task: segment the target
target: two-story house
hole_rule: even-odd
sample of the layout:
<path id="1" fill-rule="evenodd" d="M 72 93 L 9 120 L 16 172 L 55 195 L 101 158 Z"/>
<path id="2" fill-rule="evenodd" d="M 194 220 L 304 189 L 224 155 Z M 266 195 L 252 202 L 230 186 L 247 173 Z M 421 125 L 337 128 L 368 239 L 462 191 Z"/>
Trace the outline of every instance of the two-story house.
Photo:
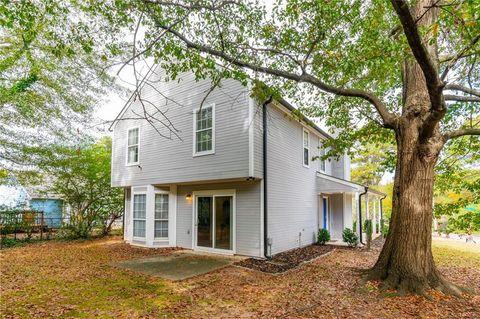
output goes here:
<path id="1" fill-rule="evenodd" d="M 315 242 L 319 227 L 329 229 L 332 239 L 341 240 L 343 228 L 352 228 L 352 201 L 354 195 L 366 191 L 364 186 L 350 182 L 350 158 L 344 155 L 338 160 L 311 160 L 325 151 L 321 143 L 331 137 L 305 117 L 292 116 L 293 107 L 285 101 L 257 101 L 250 97 L 249 88 L 232 79 L 225 80 L 207 96 L 212 82 L 208 80 L 196 81 L 192 73 L 181 74 L 175 81 L 166 81 L 154 72 L 150 77 L 158 77 L 141 88 L 141 99 L 135 94 L 126 105 L 113 124 L 112 186 L 125 188 L 124 238 L 128 243 L 149 247 L 176 246 L 195 250 L 262 257 Z M 144 107 L 155 113 L 155 108 L 164 112 L 177 131 L 178 137 L 171 134 L 168 128 L 138 118 Z"/>

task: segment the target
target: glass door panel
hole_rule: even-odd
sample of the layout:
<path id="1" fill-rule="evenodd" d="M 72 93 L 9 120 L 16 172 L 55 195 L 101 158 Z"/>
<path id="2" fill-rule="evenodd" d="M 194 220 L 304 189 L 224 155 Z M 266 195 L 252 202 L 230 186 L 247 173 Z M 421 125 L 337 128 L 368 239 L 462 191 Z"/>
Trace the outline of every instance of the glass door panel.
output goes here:
<path id="1" fill-rule="evenodd" d="M 197 246 L 207 247 L 211 248 L 213 243 L 213 229 L 212 225 L 213 219 L 213 197 L 205 197 L 201 196 L 197 198 Z"/>
<path id="2" fill-rule="evenodd" d="M 233 211 L 232 204 L 233 200 L 232 196 L 214 196 L 215 202 L 215 243 L 214 248 L 219 249 L 233 250 L 232 243 L 232 225 Z"/>

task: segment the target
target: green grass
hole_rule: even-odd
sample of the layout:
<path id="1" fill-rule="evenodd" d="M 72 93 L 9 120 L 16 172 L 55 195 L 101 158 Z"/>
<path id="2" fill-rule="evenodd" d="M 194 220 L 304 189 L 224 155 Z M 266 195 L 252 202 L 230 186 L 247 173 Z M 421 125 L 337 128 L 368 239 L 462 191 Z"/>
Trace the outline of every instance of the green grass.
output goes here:
<path id="1" fill-rule="evenodd" d="M 438 264 L 454 264 L 458 266 L 474 267 L 480 270 L 480 244 L 466 243 L 463 241 L 445 240 L 435 239 L 432 244 L 432 248 L 433 254 L 435 259 Z"/>

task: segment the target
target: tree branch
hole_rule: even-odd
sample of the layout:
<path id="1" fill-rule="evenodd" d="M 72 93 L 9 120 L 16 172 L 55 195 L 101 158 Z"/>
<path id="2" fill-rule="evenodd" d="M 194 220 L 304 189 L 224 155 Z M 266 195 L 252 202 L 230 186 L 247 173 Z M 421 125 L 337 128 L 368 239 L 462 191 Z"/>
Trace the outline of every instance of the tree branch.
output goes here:
<path id="1" fill-rule="evenodd" d="M 423 42 L 418 30 L 416 22 L 411 13 L 408 4 L 405 0 L 391 0 L 393 6 L 401 23 L 406 37 L 413 54 L 424 74 L 429 95 L 432 107 L 433 110 L 442 111 L 445 109 L 445 104 L 442 98 L 441 92 L 443 88 L 444 84 L 439 77 L 436 66 Z"/>
<path id="2" fill-rule="evenodd" d="M 470 43 L 466 46 L 451 59 L 446 67 L 443 72 L 441 78 L 442 82 L 446 77 L 446 76 L 451 68 L 455 65 L 458 60 L 464 56 L 465 52 L 466 52 L 471 48 L 475 46 L 480 39 L 480 34 L 479 34 L 474 37 L 473 38 Z"/>
<path id="3" fill-rule="evenodd" d="M 450 95 L 444 95 L 445 100 L 447 101 L 451 101 L 468 102 L 480 102 L 480 97 L 472 96 L 468 96 Z"/>
<path id="4" fill-rule="evenodd" d="M 476 136 L 480 135 L 480 129 L 478 128 L 469 128 L 467 129 L 461 129 L 449 132 L 444 134 L 443 136 L 445 141 L 449 140 L 450 139 L 456 138 L 469 135 L 476 135 Z"/>
<path id="5" fill-rule="evenodd" d="M 177 2 L 164 1 L 148 0 L 143 0 L 143 2 L 147 4 L 158 5 L 177 7 L 182 8 L 188 10 L 199 10 L 204 9 L 212 11 L 215 11 L 220 9 L 227 5 L 233 4 L 237 5 L 241 3 L 238 1 L 222 1 L 215 5 L 193 4 L 185 4 Z"/>
<path id="6" fill-rule="evenodd" d="M 474 95 L 478 97 L 480 97 L 480 90 L 477 90 L 466 87 L 461 85 L 455 84 L 447 84 L 444 88 L 444 90 L 460 91 L 469 94 Z"/>
<path id="7" fill-rule="evenodd" d="M 389 128 L 394 128 L 396 124 L 396 116 L 388 111 L 386 107 L 380 99 L 373 94 L 362 90 L 341 88 L 332 86 L 321 81 L 315 77 L 307 73 L 297 74 L 254 64 L 237 58 L 202 44 L 195 43 L 184 36 L 184 35 L 170 27 L 164 25 L 157 21 L 157 26 L 167 31 L 185 43 L 187 47 L 222 59 L 236 66 L 249 69 L 258 72 L 299 82 L 309 83 L 326 92 L 347 97 L 356 97 L 364 99 L 374 106 L 382 118 L 384 127 Z"/>

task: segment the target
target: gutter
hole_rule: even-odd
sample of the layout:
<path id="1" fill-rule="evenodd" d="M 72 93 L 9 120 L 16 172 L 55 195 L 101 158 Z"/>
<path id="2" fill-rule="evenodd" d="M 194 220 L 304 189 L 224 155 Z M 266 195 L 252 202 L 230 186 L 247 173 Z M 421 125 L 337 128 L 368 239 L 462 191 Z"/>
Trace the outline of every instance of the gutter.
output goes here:
<path id="1" fill-rule="evenodd" d="M 272 258 L 268 253 L 268 217 L 267 210 L 268 212 L 267 198 L 268 200 L 267 193 L 267 106 L 272 102 L 273 98 L 271 95 L 262 105 L 263 109 L 262 108 L 263 136 L 263 181 L 264 185 L 263 190 L 263 194 L 264 226 L 264 256 L 268 259 Z"/>
<path id="2" fill-rule="evenodd" d="M 365 245 L 362 238 L 362 204 L 361 200 L 363 195 L 367 194 L 368 190 L 368 186 L 364 186 L 365 190 L 364 192 L 359 195 L 359 199 L 358 203 L 359 207 L 359 225 L 360 229 L 359 236 L 359 240 L 361 244 Z"/>

